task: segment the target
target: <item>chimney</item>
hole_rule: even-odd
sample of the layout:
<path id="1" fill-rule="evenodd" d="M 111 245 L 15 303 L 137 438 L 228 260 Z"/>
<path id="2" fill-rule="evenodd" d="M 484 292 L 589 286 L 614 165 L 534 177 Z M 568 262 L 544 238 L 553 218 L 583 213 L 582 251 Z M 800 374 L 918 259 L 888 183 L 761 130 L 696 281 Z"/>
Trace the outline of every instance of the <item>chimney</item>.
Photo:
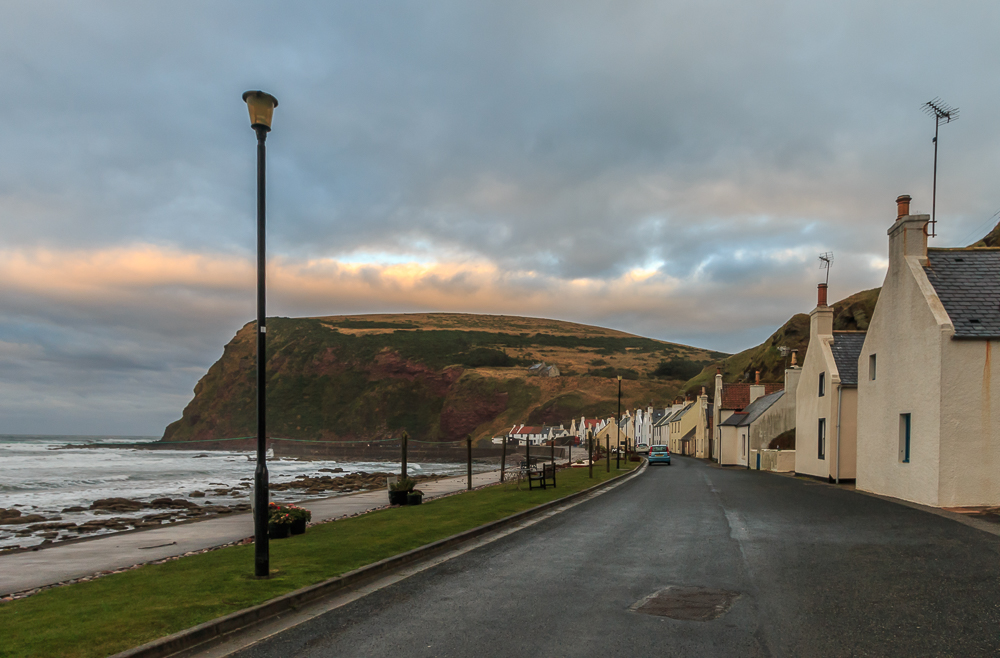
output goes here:
<path id="1" fill-rule="evenodd" d="M 903 217 L 909 215 L 909 207 L 911 199 L 910 195 L 902 195 L 896 198 L 897 208 L 897 221 Z"/>
<path id="2" fill-rule="evenodd" d="M 828 286 L 826 283 L 818 284 L 818 296 L 817 307 L 824 307 L 828 305 L 827 300 L 827 292 Z"/>
<path id="3" fill-rule="evenodd" d="M 756 369 L 755 374 L 755 383 L 756 385 L 760 385 L 760 371 Z"/>
<path id="4" fill-rule="evenodd" d="M 795 368 L 797 365 L 797 354 L 798 350 L 797 349 L 793 349 L 791 353 L 791 367 Z"/>
<path id="5" fill-rule="evenodd" d="M 909 214 L 910 197 L 906 194 L 897 198 L 898 214 L 896 220 L 887 232 L 889 236 L 889 268 L 891 272 L 898 268 L 906 268 L 905 257 L 914 256 L 918 258 L 918 264 L 925 265 L 927 254 L 927 225 L 930 219 L 929 215 L 923 214 L 917 215 Z"/>

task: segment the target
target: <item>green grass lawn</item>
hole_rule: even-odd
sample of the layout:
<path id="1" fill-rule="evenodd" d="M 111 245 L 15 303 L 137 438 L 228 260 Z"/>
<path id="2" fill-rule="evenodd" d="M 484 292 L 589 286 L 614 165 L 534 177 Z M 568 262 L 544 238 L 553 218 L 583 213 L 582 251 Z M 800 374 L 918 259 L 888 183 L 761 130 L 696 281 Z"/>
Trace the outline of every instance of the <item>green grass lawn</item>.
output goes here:
<path id="1" fill-rule="evenodd" d="M 254 546 L 250 545 L 231 547 L 46 591 L 26 599 L 0 604 L 0 657 L 29 656 L 101 657 L 106 656 L 263 602 L 289 592 L 553 500 L 619 474 L 614 469 L 608 474 L 603 466 L 594 468 L 594 480 L 588 479 L 587 468 L 560 470 L 556 489 L 528 491 L 526 483 L 519 490 L 511 483 L 430 501 L 420 506 L 389 509 L 313 527 L 304 535 L 270 542 L 271 579 L 253 579 Z"/>

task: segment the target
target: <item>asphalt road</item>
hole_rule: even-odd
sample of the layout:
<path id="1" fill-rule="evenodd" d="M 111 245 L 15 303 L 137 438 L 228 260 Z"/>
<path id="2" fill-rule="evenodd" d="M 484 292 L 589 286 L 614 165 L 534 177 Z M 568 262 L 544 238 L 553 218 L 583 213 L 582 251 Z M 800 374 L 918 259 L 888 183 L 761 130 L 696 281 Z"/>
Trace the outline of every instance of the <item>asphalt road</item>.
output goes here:
<path id="1" fill-rule="evenodd" d="M 753 471 L 719 469 L 691 459 L 675 458 L 673 466 L 654 466 L 633 480 L 581 505 L 316 618 L 236 654 L 242 657 L 357 656 L 830 656 L 1000 656 L 1000 538 L 921 510 L 819 483 Z M 695 586 L 739 594 L 726 613 L 709 621 L 682 620 L 634 612 L 630 607 L 669 586 Z"/>

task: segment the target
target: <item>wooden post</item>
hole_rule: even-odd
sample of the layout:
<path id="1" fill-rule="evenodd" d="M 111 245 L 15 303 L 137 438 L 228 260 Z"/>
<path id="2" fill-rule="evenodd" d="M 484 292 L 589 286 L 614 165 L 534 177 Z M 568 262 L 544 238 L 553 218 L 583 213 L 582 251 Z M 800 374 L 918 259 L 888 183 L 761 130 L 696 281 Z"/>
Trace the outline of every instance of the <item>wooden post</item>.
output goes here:
<path id="1" fill-rule="evenodd" d="M 550 460 L 554 470 L 555 464 L 555 439 L 552 437 L 550 446 L 551 450 Z"/>
<path id="2" fill-rule="evenodd" d="M 593 479 L 593 434 L 592 430 L 587 430 L 588 461 L 589 471 L 589 478 Z"/>
<path id="3" fill-rule="evenodd" d="M 401 478 L 407 478 L 407 448 L 408 434 L 404 429 L 401 439 Z"/>
<path id="4" fill-rule="evenodd" d="M 606 437 L 606 458 L 607 472 L 610 473 L 610 432 Z"/>
<path id="5" fill-rule="evenodd" d="M 473 487 L 472 484 L 472 439 L 471 435 L 467 435 L 467 480 L 468 478 L 467 490 L 471 491 Z"/>
<path id="6" fill-rule="evenodd" d="M 508 437 L 506 434 L 503 437 L 502 449 L 501 460 L 500 478 L 500 482 L 503 483 L 505 479 L 505 460 L 507 447 Z"/>

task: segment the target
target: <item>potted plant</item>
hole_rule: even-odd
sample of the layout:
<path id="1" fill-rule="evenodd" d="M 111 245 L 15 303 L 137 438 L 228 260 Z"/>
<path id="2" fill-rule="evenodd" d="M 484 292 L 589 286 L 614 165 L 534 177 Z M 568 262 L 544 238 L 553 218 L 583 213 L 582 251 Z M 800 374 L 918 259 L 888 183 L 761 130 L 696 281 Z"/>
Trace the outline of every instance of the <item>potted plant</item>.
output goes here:
<path id="1" fill-rule="evenodd" d="M 292 535 L 304 534 L 306 530 L 306 525 L 311 519 L 311 512 L 307 509 L 294 505 L 289 505 L 285 508 L 292 519 L 290 531 Z"/>
<path id="2" fill-rule="evenodd" d="M 286 509 L 272 502 L 269 506 L 268 529 L 268 535 L 270 539 L 279 539 L 288 537 L 291 532 L 291 528 L 293 520 L 291 515 L 286 510 Z"/>
<path id="3" fill-rule="evenodd" d="M 413 479 L 406 477 L 401 477 L 389 487 L 389 502 L 393 505 L 406 505 L 409 492 L 414 490 L 416 483 Z"/>
<path id="4" fill-rule="evenodd" d="M 407 505 L 418 505 L 422 503 L 423 492 L 417 489 L 413 489 L 407 493 Z"/>

